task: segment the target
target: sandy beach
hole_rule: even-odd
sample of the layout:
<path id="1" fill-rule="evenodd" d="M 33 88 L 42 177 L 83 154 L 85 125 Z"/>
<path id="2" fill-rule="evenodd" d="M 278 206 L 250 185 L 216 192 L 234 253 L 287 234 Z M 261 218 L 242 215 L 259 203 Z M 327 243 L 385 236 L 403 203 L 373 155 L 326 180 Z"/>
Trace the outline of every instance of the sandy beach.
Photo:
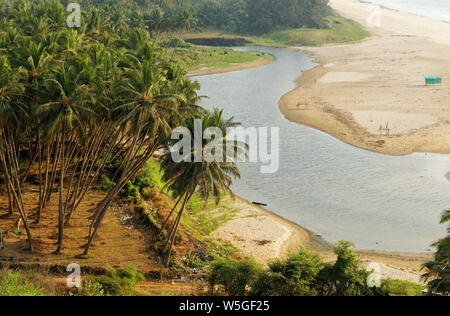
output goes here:
<path id="1" fill-rule="evenodd" d="M 320 65 L 300 76 L 299 87 L 285 95 L 279 102 L 281 111 L 290 120 L 322 130 L 354 146 L 381 153 L 393 155 L 404 155 L 416 152 L 450 153 L 450 24 L 389 10 L 381 9 L 381 26 L 367 28 L 373 35 L 361 42 L 320 47 L 295 47 L 309 53 Z M 242 250 L 242 255 L 249 255 L 266 264 L 279 257 L 284 257 L 302 246 L 319 253 L 325 262 L 335 261 L 335 256 L 328 245 L 314 234 L 242 199 L 236 199 L 236 207 L 242 210 L 238 216 L 214 232 L 212 237 L 229 241 Z M 376 262 L 380 264 L 383 278 L 408 280 L 420 283 L 421 265 L 432 258 L 432 254 L 399 253 L 376 251 L 358 251 L 364 263 Z M 370 14 L 369 6 L 353 0 L 331 0 L 331 5 L 342 15 L 367 26 L 367 18 Z M 442 85 L 426 86 L 424 76 L 440 76 L 444 79 Z M 450 181 L 450 171 L 447 177 Z"/>
<path id="2" fill-rule="evenodd" d="M 330 45 L 322 47 L 300 47 L 296 48 L 309 53 L 320 65 L 302 75 L 299 81 L 299 87 L 284 96 L 280 102 L 281 111 L 290 120 L 319 129 L 355 146 L 384 154 L 401 155 L 417 152 L 450 153 L 450 24 L 381 8 L 380 23 L 379 27 L 367 27 L 367 19 L 373 10 L 369 5 L 351 0 L 331 0 L 331 5 L 343 16 L 355 20 L 365 26 L 372 33 L 371 37 L 361 42 L 342 45 Z M 425 86 L 424 76 L 440 76 L 443 80 L 442 85 Z"/>
<path id="3" fill-rule="evenodd" d="M 290 254 L 297 252 L 300 247 L 304 247 L 320 255 L 324 262 L 334 262 L 336 257 L 332 250 L 332 246 L 315 234 L 305 229 L 300 226 L 278 216 L 241 198 L 236 197 L 233 202 L 232 207 L 240 210 L 237 216 L 220 227 L 212 233 L 210 237 L 219 241 L 228 241 L 238 248 L 242 257 L 250 256 L 262 264 L 267 265 L 279 258 L 285 258 Z M 377 251 L 358 251 L 364 264 L 375 263 L 380 263 L 380 271 L 383 279 L 391 279 L 406 280 L 422 284 L 421 275 L 421 265 L 433 257 L 429 254 L 400 253 Z"/>

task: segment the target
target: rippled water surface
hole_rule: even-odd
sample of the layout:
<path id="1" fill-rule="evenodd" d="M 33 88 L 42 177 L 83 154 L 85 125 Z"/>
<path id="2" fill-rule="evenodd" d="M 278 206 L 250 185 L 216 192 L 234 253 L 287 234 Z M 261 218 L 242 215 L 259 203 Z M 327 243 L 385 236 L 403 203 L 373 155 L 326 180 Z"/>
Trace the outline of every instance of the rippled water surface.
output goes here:
<path id="1" fill-rule="evenodd" d="M 235 192 L 248 200 L 267 203 L 270 211 L 312 230 L 330 241 L 345 239 L 354 242 L 358 248 L 417 252 L 426 251 L 431 243 L 445 234 L 445 227 L 438 224 L 440 215 L 444 209 L 450 208 L 450 184 L 443 175 L 450 169 L 450 156 L 431 154 L 417 154 L 401 157 L 387 156 L 355 148 L 319 131 L 287 121 L 280 112 L 277 104 L 282 95 L 296 87 L 296 80 L 301 72 L 315 66 L 305 54 L 285 49 L 257 47 L 248 47 L 241 50 L 259 50 L 273 55 L 277 58 L 273 64 L 259 68 L 229 73 L 206 76 L 196 78 L 202 85 L 201 94 L 210 96 L 202 104 L 208 108 L 216 107 L 224 108 L 227 116 L 233 116 L 246 127 L 255 126 L 280 127 L 280 168 L 276 174 L 260 174 L 260 165 L 246 163 L 241 166 L 243 177 L 232 187 Z"/>

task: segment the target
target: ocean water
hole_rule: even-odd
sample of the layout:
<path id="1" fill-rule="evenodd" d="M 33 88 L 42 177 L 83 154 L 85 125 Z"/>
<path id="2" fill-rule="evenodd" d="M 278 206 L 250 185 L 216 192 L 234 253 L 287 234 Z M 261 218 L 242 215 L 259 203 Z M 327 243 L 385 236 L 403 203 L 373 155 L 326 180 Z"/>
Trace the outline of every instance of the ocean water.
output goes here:
<path id="1" fill-rule="evenodd" d="M 447 22 L 450 22 L 450 0 L 361 0 L 361 2 L 372 3 L 386 8 L 417 15 Z"/>
<path id="2" fill-rule="evenodd" d="M 278 102 L 282 95 L 295 88 L 298 75 L 316 65 L 307 55 L 297 51 L 279 48 L 246 47 L 239 50 L 254 50 L 272 54 L 276 59 L 274 63 L 260 68 L 194 78 L 202 84 L 200 94 L 211 97 L 202 101 L 203 106 L 210 109 L 214 106 L 225 110 L 225 116 L 233 116 L 246 127 L 278 127 L 280 131 L 280 168 L 275 174 L 260 174 L 261 163 L 241 163 L 242 179 L 233 184 L 233 192 L 249 200 L 268 204 L 267 209 L 315 232 L 332 242 L 342 239 L 354 242 L 359 249 L 368 249 L 419 252 L 427 251 L 431 243 L 445 235 L 446 227 L 439 224 L 440 216 L 445 209 L 450 207 L 450 183 L 444 176 L 450 165 L 450 155 L 418 153 L 400 157 L 377 154 L 348 145 L 325 133 L 286 120 L 279 110 Z"/>

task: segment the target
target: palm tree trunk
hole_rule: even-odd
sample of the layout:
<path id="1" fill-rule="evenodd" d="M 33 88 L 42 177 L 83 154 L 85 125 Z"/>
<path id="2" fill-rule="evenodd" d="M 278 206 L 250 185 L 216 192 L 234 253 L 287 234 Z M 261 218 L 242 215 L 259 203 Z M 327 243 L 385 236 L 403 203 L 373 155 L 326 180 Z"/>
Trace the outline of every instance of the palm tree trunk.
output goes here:
<path id="1" fill-rule="evenodd" d="M 12 196 L 13 200 L 16 204 L 20 215 L 23 222 L 26 230 L 29 248 L 30 251 L 33 251 L 32 237 L 27 218 L 22 197 L 19 175 L 18 162 L 14 160 L 15 155 L 12 152 L 12 140 L 11 136 L 8 137 L 5 133 L 4 129 L 0 126 L 0 161 L 4 169 L 5 174 L 5 178 L 11 191 Z"/>
<path id="2" fill-rule="evenodd" d="M 40 132 L 38 130 L 37 135 L 37 141 L 39 165 L 39 202 L 37 214 L 36 219 L 36 223 L 39 223 L 41 219 L 41 214 L 43 202 L 43 188 L 42 167 L 42 149 L 40 136 Z"/>
<path id="3" fill-rule="evenodd" d="M 13 214 L 14 201 L 12 196 L 11 189 L 6 179 L 6 173 L 5 176 L 5 185 L 7 189 L 8 199 L 8 215 L 10 216 L 14 215 Z M 1 148 L 0 150 L 2 150 Z"/>
<path id="4" fill-rule="evenodd" d="M 170 263 L 170 259 L 173 247 L 174 244 L 177 236 L 177 234 L 181 220 L 183 213 L 187 204 L 190 200 L 195 192 L 195 186 L 192 192 L 191 192 L 188 197 L 187 195 L 180 210 L 173 228 L 172 234 L 169 238 L 167 242 L 165 248 L 169 242 L 170 240 L 170 245 L 167 252 L 166 258 L 164 264 L 166 267 Z"/>
<path id="5" fill-rule="evenodd" d="M 160 234 L 161 234 L 167 225 L 171 216 L 172 216 L 176 209 L 183 197 L 186 193 L 183 193 L 177 200 L 175 205 L 173 207 L 169 215 L 168 215 L 163 223 L 163 224 L 160 229 Z"/>
<path id="6" fill-rule="evenodd" d="M 61 147 L 62 145 L 61 152 L 61 159 L 60 178 L 59 191 L 58 224 L 58 246 L 54 254 L 60 254 L 62 250 L 63 239 L 64 229 L 64 209 L 63 190 L 64 186 L 65 166 L 65 134 L 66 133 L 62 132 Z"/>

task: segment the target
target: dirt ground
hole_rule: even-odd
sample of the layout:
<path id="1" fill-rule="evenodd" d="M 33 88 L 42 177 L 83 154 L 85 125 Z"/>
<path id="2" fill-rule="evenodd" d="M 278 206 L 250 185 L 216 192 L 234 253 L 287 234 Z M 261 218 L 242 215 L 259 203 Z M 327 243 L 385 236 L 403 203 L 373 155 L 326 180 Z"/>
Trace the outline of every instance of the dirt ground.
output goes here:
<path id="1" fill-rule="evenodd" d="M 25 205 L 29 215 L 29 219 L 35 250 L 31 254 L 27 249 L 27 240 L 23 226 L 16 232 L 15 224 L 20 217 L 16 212 L 11 218 L 7 215 L 8 200 L 6 194 L 0 193 L 0 226 L 3 232 L 4 249 L 0 251 L 0 261 L 13 264 L 37 265 L 41 266 L 50 265 L 66 266 L 71 263 L 76 263 L 83 267 L 88 267 L 93 270 L 98 269 L 118 268 L 130 265 L 135 265 L 140 272 L 151 274 L 157 274 L 161 269 L 157 252 L 153 249 L 154 243 L 152 239 L 154 235 L 145 225 L 140 225 L 134 213 L 134 205 L 115 205 L 108 210 L 87 259 L 81 259 L 76 256 L 81 254 L 87 241 L 90 220 L 96 205 L 105 197 L 105 192 L 97 191 L 90 191 L 71 220 L 70 225 L 66 226 L 64 234 L 63 250 L 61 255 L 54 255 L 58 234 L 57 228 L 58 214 L 57 194 L 52 195 L 52 200 L 42 214 L 42 218 L 39 224 L 35 223 L 35 212 L 38 195 L 35 189 L 29 186 L 24 193 Z M 192 245 L 186 242 L 177 246 L 175 250 L 181 254 L 194 250 Z"/>

